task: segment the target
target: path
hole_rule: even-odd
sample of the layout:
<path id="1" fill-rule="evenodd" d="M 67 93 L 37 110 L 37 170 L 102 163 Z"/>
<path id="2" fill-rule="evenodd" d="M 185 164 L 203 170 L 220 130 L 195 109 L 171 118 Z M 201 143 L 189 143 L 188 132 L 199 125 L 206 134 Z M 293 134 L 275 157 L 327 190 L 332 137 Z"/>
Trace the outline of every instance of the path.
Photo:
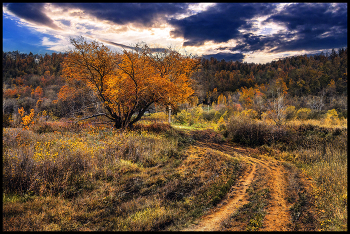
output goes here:
<path id="1" fill-rule="evenodd" d="M 206 143 L 200 142 L 198 146 L 211 148 L 232 155 L 237 154 L 241 155 L 242 159 L 248 161 L 251 165 L 250 167 L 231 189 L 224 199 L 213 209 L 207 214 L 202 217 L 196 225 L 195 223 L 182 231 L 220 231 L 222 228 L 222 223 L 231 216 L 241 207 L 248 202 L 249 195 L 248 197 L 247 189 L 258 176 L 264 176 L 268 182 L 267 183 L 270 190 L 271 199 L 269 199 L 269 204 L 267 207 L 267 213 L 263 222 L 263 227 L 258 230 L 261 231 L 288 231 L 291 223 L 291 216 L 289 212 L 289 208 L 287 204 L 285 191 L 286 181 L 284 174 L 285 170 L 281 163 L 277 161 L 259 159 L 248 156 L 255 150 L 253 149 L 236 147 L 225 144 Z M 263 168 L 265 173 L 262 175 L 258 173 L 257 168 Z"/>

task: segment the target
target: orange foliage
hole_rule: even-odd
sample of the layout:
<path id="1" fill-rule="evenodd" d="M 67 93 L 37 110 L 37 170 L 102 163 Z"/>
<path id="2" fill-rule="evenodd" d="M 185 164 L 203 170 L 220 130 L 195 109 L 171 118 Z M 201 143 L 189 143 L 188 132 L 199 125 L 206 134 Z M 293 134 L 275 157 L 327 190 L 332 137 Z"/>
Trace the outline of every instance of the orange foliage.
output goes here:
<path id="1" fill-rule="evenodd" d="M 120 128 L 125 128 L 139 120 L 151 104 L 174 105 L 183 102 L 194 92 L 191 86 L 190 76 L 198 62 L 197 60 L 184 56 L 177 52 L 170 49 L 164 49 L 164 51 L 155 53 L 147 46 L 136 46 L 133 51 L 124 50 L 122 55 L 111 51 L 105 46 L 96 42 L 87 43 L 82 37 L 80 40 L 71 39 L 71 41 L 76 50 L 70 52 L 64 61 L 63 66 L 63 75 L 66 79 L 69 86 L 77 82 L 81 82 L 87 87 L 95 92 L 106 109 L 106 116 L 115 122 L 115 127 Z M 62 98 L 69 93 L 69 87 L 63 87 L 58 98 Z"/>
<path id="2" fill-rule="evenodd" d="M 250 87 L 249 89 L 245 87 L 242 87 L 240 92 L 238 93 L 240 94 L 239 101 L 247 108 L 251 108 L 253 104 L 253 99 L 255 95 L 256 91 L 254 88 Z"/>
<path id="3" fill-rule="evenodd" d="M 255 102 L 257 98 L 261 97 L 261 98 L 265 96 L 266 95 L 262 92 L 266 92 L 266 89 L 264 85 L 258 86 L 259 85 L 255 85 L 255 87 L 250 87 L 249 89 L 245 87 L 242 87 L 240 92 L 239 90 L 239 94 L 240 94 L 239 100 L 244 106 L 246 108 L 252 108 L 254 104 L 254 100 Z"/>
<path id="4" fill-rule="evenodd" d="M 19 108 L 18 107 L 18 112 L 22 118 L 22 122 L 21 123 L 25 129 L 29 129 L 29 125 L 32 124 L 34 124 L 34 120 L 33 122 L 35 116 L 34 109 L 31 109 L 30 113 L 29 115 L 25 115 L 25 112 L 23 107 Z"/>
<path id="5" fill-rule="evenodd" d="M 16 88 L 14 89 L 8 89 L 4 90 L 3 95 L 4 98 L 14 98 L 18 96 L 18 94 L 19 94 L 17 89 Z"/>
<path id="6" fill-rule="evenodd" d="M 34 90 L 34 95 L 36 98 L 40 98 L 43 97 L 43 90 L 40 86 L 36 86 L 38 87 Z"/>
<path id="7" fill-rule="evenodd" d="M 65 86 L 62 86 L 58 94 L 58 99 L 64 101 L 71 100 L 75 98 L 76 91 L 77 90 L 72 87 L 67 85 L 63 85 Z"/>
<path id="8" fill-rule="evenodd" d="M 283 78 L 278 78 L 275 83 L 276 89 L 277 87 L 277 92 L 282 92 L 283 94 L 287 94 L 288 89 L 286 84 L 283 80 Z"/>

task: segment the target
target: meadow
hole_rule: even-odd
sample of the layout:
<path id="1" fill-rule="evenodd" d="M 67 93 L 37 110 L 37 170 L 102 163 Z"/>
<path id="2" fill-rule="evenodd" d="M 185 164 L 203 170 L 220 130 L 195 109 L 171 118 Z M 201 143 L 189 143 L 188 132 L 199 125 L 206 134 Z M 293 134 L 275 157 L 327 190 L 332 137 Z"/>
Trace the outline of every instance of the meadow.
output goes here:
<path id="1" fill-rule="evenodd" d="M 284 125 L 277 127 L 269 117 L 258 121 L 253 111 L 217 106 L 208 112 L 199 107 L 183 111 L 174 116 L 172 126 L 166 123 L 167 116 L 163 113 L 156 113 L 148 116 L 131 130 L 126 131 L 116 130 L 107 124 L 95 125 L 87 121 L 76 124 L 62 121 L 40 122 L 27 128 L 3 128 L 3 230 L 12 231 L 22 230 L 37 231 L 140 231 L 177 230 L 189 224 L 220 202 L 235 181 L 247 167 L 246 163 L 238 154 L 233 156 L 213 150 L 196 146 L 195 141 L 203 141 L 219 143 L 226 141 L 257 149 L 259 153 L 254 157 L 274 158 L 295 166 L 304 174 L 312 179 L 313 190 L 312 194 L 317 210 L 317 216 L 320 230 L 347 230 L 347 120 L 340 118 L 333 112 L 325 112 L 321 118 L 313 119 L 298 116 L 296 111 L 294 117 L 286 120 Z"/>
<path id="2" fill-rule="evenodd" d="M 98 127 L 85 124 L 76 125 L 52 123 L 47 133 L 39 133 L 32 130 L 16 128 L 3 128 L 3 230 L 59 231 L 86 230 L 129 230 L 127 231 L 173 229 L 199 216 L 207 209 L 211 208 L 222 198 L 229 187 L 245 166 L 239 159 L 208 150 L 204 151 L 190 145 L 193 140 L 192 136 L 180 135 L 167 125 L 158 123 L 130 131 L 117 131 L 107 126 Z"/>

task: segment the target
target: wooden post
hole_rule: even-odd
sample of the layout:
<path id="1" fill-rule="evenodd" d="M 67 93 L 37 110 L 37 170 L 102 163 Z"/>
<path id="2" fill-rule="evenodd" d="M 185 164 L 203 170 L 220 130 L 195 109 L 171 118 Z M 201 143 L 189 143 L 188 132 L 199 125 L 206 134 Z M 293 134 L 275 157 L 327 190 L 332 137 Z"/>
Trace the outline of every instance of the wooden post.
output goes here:
<path id="1" fill-rule="evenodd" d="M 169 112 L 169 119 L 168 120 L 170 125 L 171 123 L 171 106 L 170 105 L 168 106 Z"/>

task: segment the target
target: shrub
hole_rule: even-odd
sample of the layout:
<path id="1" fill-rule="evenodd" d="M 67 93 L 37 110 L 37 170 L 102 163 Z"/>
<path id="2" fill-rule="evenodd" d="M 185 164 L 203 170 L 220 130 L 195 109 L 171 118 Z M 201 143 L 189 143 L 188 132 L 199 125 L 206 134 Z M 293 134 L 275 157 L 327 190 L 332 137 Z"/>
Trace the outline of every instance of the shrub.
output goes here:
<path id="1" fill-rule="evenodd" d="M 253 120 L 246 117 L 235 116 L 230 119 L 226 127 L 227 129 L 227 134 L 228 138 L 235 142 L 252 146 L 255 145 L 262 145 L 268 143 L 270 137 L 267 131 L 270 129 L 269 125 L 257 122 Z"/>
<path id="2" fill-rule="evenodd" d="M 222 135 L 218 133 L 217 134 L 214 130 L 208 129 L 204 130 L 200 130 L 194 131 L 192 133 L 193 138 L 196 140 L 207 142 L 221 143 L 225 141 Z"/>
<path id="3" fill-rule="evenodd" d="M 335 125 L 339 122 L 338 114 L 336 110 L 334 109 L 330 109 L 332 110 L 328 110 L 325 117 L 325 122 L 326 124 Z"/>
<path id="4" fill-rule="evenodd" d="M 46 123 L 38 123 L 36 124 L 32 126 L 31 125 L 31 129 L 35 132 L 40 134 L 45 133 L 52 132 L 56 131 L 54 129 L 50 124 Z"/>
<path id="5" fill-rule="evenodd" d="M 285 111 L 286 113 L 286 120 L 291 120 L 295 118 L 296 116 L 295 106 L 288 106 Z"/>
<path id="6" fill-rule="evenodd" d="M 186 110 L 182 110 L 181 112 L 174 116 L 174 121 L 180 124 L 185 124 L 189 123 L 191 118 L 191 114 Z"/>
<path id="7" fill-rule="evenodd" d="M 298 119 L 302 119 L 304 120 L 308 118 L 310 113 L 311 113 L 311 109 L 307 108 L 302 108 L 298 110 L 296 114 Z"/>
<path id="8" fill-rule="evenodd" d="M 181 112 L 174 116 L 174 121 L 180 124 L 187 124 L 192 125 L 199 122 L 202 118 L 203 110 L 201 105 L 197 106 L 188 110 L 182 110 Z"/>
<path id="9" fill-rule="evenodd" d="M 202 118 L 207 121 L 211 121 L 214 120 L 216 112 L 214 109 L 211 109 L 209 112 L 205 111 L 202 113 Z"/>
<path id="10" fill-rule="evenodd" d="M 246 118 L 254 119 L 257 118 L 258 114 L 255 110 L 251 109 L 246 109 L 239 113 L 239 115 L 243 117 L 243 118 L 247 117 Z"/>
<path id="11" fill-rule="evenodd" d="M 251 146 L 260 146 L 265 144 L 268 145 L 280 143 L 291 143 L 294 141 L 292 137 L 291 130 L 284 126 L 277 126 L 272 124 L 268 124 L 257 120 L 250 119 L 246 117 L 235 116 L 230 119 L 226 127 L 227 129 L 227 138 L 235 142 Z"/>
<path id="12" fill-rule="evenodd" d="M 3 127 L 9 127 L 11 126 L 11 122 L 12 114 L 3 114 Z"/>

